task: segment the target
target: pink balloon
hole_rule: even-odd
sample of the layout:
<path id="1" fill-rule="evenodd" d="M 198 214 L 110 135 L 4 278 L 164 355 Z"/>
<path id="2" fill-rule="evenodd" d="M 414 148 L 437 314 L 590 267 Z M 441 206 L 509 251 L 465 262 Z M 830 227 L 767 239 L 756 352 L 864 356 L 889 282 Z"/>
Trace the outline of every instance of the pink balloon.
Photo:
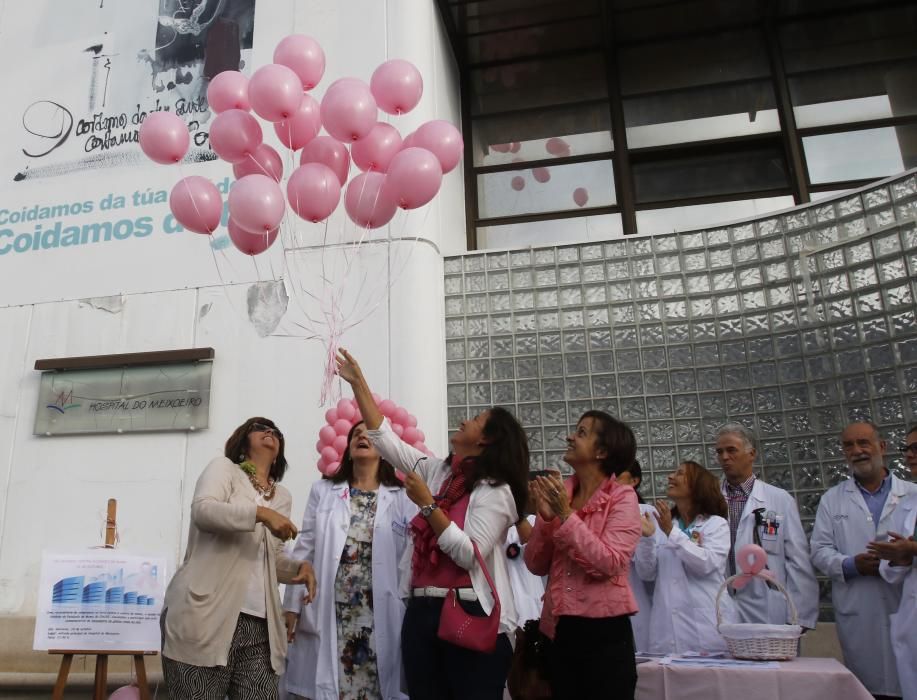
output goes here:
<path id="1" fill-rule="evenodd" d="M 390 418 L 393 414 L 397 407 L 395 403 L 389 399 L 386 399 L 378 403 L 379 410 L 384 416 Z"/>
<path id="2" fill-rule="evenodd" d="M 425 442 L 425 433 L 421 430 L 418 429 L 419 434 L 419 438 L 418 438 L 421 443 Z"/>
<path id="3" fill-rule="evenodd" d="M 438 193 L 442 180 L 442 170 L 439 162 L 434 154 L 422 148 L 409 148 L 398 153 L 391 161 L 386 177 L 383 198 L 388 198 L 404 209 L 415 209 L 428 203 Z"/>
<path id="4" fill-rule="evenodd" d="M 408 412 L 403 407 L 399 407 L 395 409 L 395 410 L 391 418 L 394 423 L 404 426 L 406 422 L 408 416 Z"/>
<path id="5" fill-rule="evenodd" d="M 324 443 L 320 440 L 315 443 L 315 448 L 318 453 L 320 453 L 322 448 L 326 446 L 326 445 L 331 443 Z"/>
<path id="6" fill-rule="evenodd" d="M 325 418 L 327 423 L 331 426 L 333 426 L 335 422 L 339 419 L 336 408 L 332 408 L 327 410 L 325 414 Z"/>
<path id="7" fill-rule="evenodd" d="M 358 140 L 369 134 L 376 122 L 378 110 L 370 89 L 365 83 L 353 78 L 344 78 L 336 81 L 329 87 L 322 100 L 321 107 L 321 119 L 325 129 L 330 135 L 343 142 L 350 142 Z"/>
<path id="8" fill-rule="evenodd" d="M 281 157 L 274 148 L 262 142 L 251 153 L 247 154 L 243 160 L 233 164 L 233 172 L 237 180 L 251 174 L 260 174 L 267 175 L 279 183 L 283 175 L 283 163 Z"/>
<path id="9" fill-rule="evenodd" d="M 522 191 L 525 187 L 525 181 L 523 177 L 519 176 L 514 176 L 511 180 L 511 185 L 512 189 L 516 191 Z"/>
<path id="10" fill-rule="evenodd" d="M 211 80 L 207 90 L 207 99 L 211 110 L 216 114 L 232 109 L 238 109 L 247 111 L 251 108 L 248 96 L 248 78 L 238 71 L 227 70 L 218 74 Z"/>
<path id="11" fill-rule="evenodd" d="M 402 438 L 406 443 L 412 444 L 419 441 L 419 431 L 413 427 L 408 426 L 403 429 Z"/>
<path id="12" fill-rule="evenodd" d="M 411 427 L 415 427 L 418 425 L 418 421 L 416 417 L 412 414 L 409 414 L 406 421 L 406 425 L 410 426 Z"/>
<path id="13" fill-rule="evenodd" d="M 170 112 L 161 111 L 148 114 L 142 122 L 139 132 L 139 141 L 142 151 L 152 160 L 161 164 L 173 164 L 181 161 L 187 152 L 190 144 L 190 134 L 187 126 L 181 118 Z"/>
<path id="14" fill-rule="evenodd" d="M 506 153 L 510 152 L 511 146 L 510 144 L 492 144 L 489 149 L 499 153 Z"/>
<path id="15" fill-rule="evenodd" d="M 548 182 L 551 178 L 550 172 L 548 168 L 543 167 L 533 168 L 532 173 L 535 180 L 540 183 L 544 183 Z"/>
<path id="16" fill-rule="evenodd" d="M 415 133 L 414 145 L 427 150 L 434 154 L 439 161 L 443 173 L 447 173 L 454 169 L 461 159 L 464 145 L 461 133 L 453 124 L 444 120 L 435 120 L 424 123 Z"/>
<path id="17" fill-rule="evenodd" d="M 253 110 L 262 118 L 272 123 L 291 118 L 296 113 L 303 98 L 303 91 L 301 81 L 295 72 L 286 66 L 275 64 L 268 64 L 255 71 L 249 82 L 249 99 Z"/>
<path id="18" fill-rule="evenodd" d="M 336 450 L 338 454 L 338 458 L 344 455 L 347 448 L 347 439 L 346 435 L 337 435 L 334 439 L 331 446 Z"/>
<path id="19" fill-rule="evenodd" d="M 392 126 L 378 121 L 365 137 L 353 143 L 351 147 L 351 155 L 354 163 L 363 171 L 373 170 L 379 172 L 386 172 L 393 157 L 401 150 L 402 140 L 398 130 Z"/>
<path id="20" fill-rule="evenodd" d="M 589 199 L 588 192 L 585 188 L 580 187 L 573 191 L 573 200 L 580 208 L 586 205 Z"/>
<path id="21" fill-rule="evenodd" d="M 303 147 L 316 137 L 321 127 L 320 108 L 319 103 L 310 95 L 304 93 L 296 113 L 290 117 L 274 124 L 274 129 L 280 141 L 289 148 L 293 150 L 298 150 Z"/>
<path id="22" fill-rule="evenodd" d="M 291 207 L 297 215 L 307 221 L 315 223 L 326 219 L 338 206 L 341 194 L 341 186 L 333 170 L 320 163 L 307 163 L 294 170 L 287 184 L 287 196 Z M 339 415 L 343 416 L 339 409 Z"/>
<path id="23" fill-rule="evenodd" d="M 328 476 L 332 476 L 338 472 L 340 468 L 340 461 L 335 461 L 328 464 L 325 468 L 324 474 Z"/>
<path id="24" fill-rule="evenodd" d="M 340 418 L 334 423 L 333 427 L 337 435 L 341 435 L 346 436 L 351 428 L 352 426 L 350 421 Z"/>
<path id="25" fill-rule="evenodd" d="M 423 92 L 423 82 L 421 74 L 414 65 L 407 61 L 400 59 L 394 59 L 381 64 L 373 73 L 370 83 L 370 88 L 379 108 L 390 114 L 399 115 L 409 112 L 417 105 Z"/>
<path id="26" fill-rule="evenodd" d="M 204 234 L 211 234 L 219 227 L 223 208 L 222 198 L 217 188 L 209 179 L 199 176 L 188 176 L 179 181 L 171 190 L 169 201 L 170 210 L 181 225 L 194 232 Z"/>
<path id="27" fill-rule="evenodd" d="M 242 228 L 230 217 L 227 226 L 229 236 L 234 246 L 242 253 L 252 256 L 262 253 L 268 249 L 275 241 L 279 232 L 279 228 L 269 232 L 253 233 Z"/>
<path id="28" fill-rule="evenodd" d="M 338 401 L 336 408 L 340 417 L 347 420 L 353 420 L 356 410 L 350 400 L 343 398 Z"/>
<path id="29" fill-rule="evenodd" d="M 518 153 L 521 149 L 521 144 L 518 142 L 513 142 L 511 143 L 509 151 L 512 153 Z"/>
<path id="30" fill-rule="evenodd" d="M 218 156 L 231 163 L 235 163 L 248 159 L 262 142 L 263 137 L 260 124 L 250 113 L 239 109 L 230 109 L 216 116 L 210 126 L 209 138 L 211 147 Z"/>
<path id="31" fill-rule="evenodd" d="M 562 157 L 568 156 L 572 153 L 569 144 L 561 138 L 556 137 L 548 138 L 545 144 L 545 148 L 548 153 L 555 156 Z"/>
<path id="32" fill-rule="evenodd" d="M 319 440 L 322 446 L 330 445 L 333 441 L 337 434 L 331 425 L 324 425 L 319 431 Z"/>
<path id="33" fill-rule="evenodd" d="M 322 449 L 321 454 L 322 459 L 327 463 L 325 464 L 330 464 L 338 461 L 339 459 L 338 451 L 332 446 L 327 446 Z"/>
<path id="34" fill-rule="evenodd" d="M 395 432 L 399 437 L 399 439 L 402 435 L 404 431 L 404 429 L 402 425 L 396 423 L 392 425 L 393 432 Z"/>
<path id="35" fill-rule="evenodd" d="M 414 147 L 415 132 L 412 132 L 403 138 L 401 146 L 401 151 L 411 147 Z"/>
<path id="36" fill-rule="evenodd" d="M 330 168 L 336 175 L 342 187 L 346 183 L 350 168 L 351 157 L 347 149 L 339 140 L 327 135 L 320 135 L 309 142 L 302 150 L 300 160 L 302 165 L 312 162 L 324 164 Z"/>
<path id="37" fill-rule="evenodd" d="M 275 49 L 273 56 L 273 62 L 288 67 L 299 77 L 303 90 L 309 90 L 313 88 L 320 82 L 325 70 L 325 55 L 319 43 L 314 39 L 305 35 L 289 35 L 280 41 Z"/>
<path id="38" fill-rule="evenodd" d="M 365 228 L 377 228 L 386 224 L 393 218 L 397 210 L 397 204 L 391 199 L 382 195 L 382 190 L 387 176 L 381 173 L 370 171 L 355 176 L 347 186 L 345 196 L 345 209 L 350 219 L 359 226 Z"/>
<path id="39" fill-rule="evenodd" d="M 270 232 L 277 228 L 281 222 L 285 211 L 285 201 L 279 184 L 266 175 L 250 174 L 236 181 L 231 188 L 229 194 L 229 216 L 242 228 L 251 232 Z"/>

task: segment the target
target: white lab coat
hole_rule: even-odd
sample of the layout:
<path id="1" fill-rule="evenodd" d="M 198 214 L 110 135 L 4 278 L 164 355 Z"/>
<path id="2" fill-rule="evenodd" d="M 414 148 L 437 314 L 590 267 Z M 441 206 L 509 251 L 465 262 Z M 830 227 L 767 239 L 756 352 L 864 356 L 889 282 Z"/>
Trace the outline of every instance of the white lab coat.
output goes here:
<path id="1" fill-rule="evenodd" d="M 315 700 L 339 700 L 339 662 L 334 589 L 336 575 L 350 525 L 350 490 L 347 482 L 337 484 L 324 479 L 313 484 L 305 511 L 303 522 L 294 550 L 296 558 L 312 561 L 319 589 L 317 597 L 309 606 L 302 606 L 303 586 L 288 586 L 284 599 L 284 610 L 301 613 L 294 641 L 289 647 L 287 669 L 282 684 L 286 691 Z M 401 690 L 401 654 L 400 635 L 405 606 L 399 595 L 399 578 L 398 565 L 410 537 L 409 522 L 418 510 L 402 488 L 381 485 L 378 490 L 372 549 L 374 638 L 381 692 L 384 700 L 403 700 L 407 697 Z"/>
<path id="2" fill-rule="evenodd" d="M 786 589 L 797 609 L 799 625 L 814 629 L 818 616 L 819 591 L 809 554 L 809 543 L 802 526 L 795 500 L 784 490 L 756 479 L 740 519 L 734 547 L 736 552 L 743 546 L 754 542 L 755 515 L 754 510 L 763 507 L 777 522 L 776 533 L 768 534 L 763 526 L 759 528 L 761 543 L 768 555 L 767 566 Z M 734 599 L 739 623 L 786 624 L 790 621 L 785 597 L 779 590 L 768 588 L 763 580 L 755 579 L 735 593 Z"/>
<path id="3" fill-rule="evenodd" d="M 844 559 L 866 551 L 869 541 L 885 539 L 893 515 L 904 498 L 917 490 L 917 486 L 891 476 L 891 487 L 878 524 L 875 523 L 854 479 L 850 478 L 825 492 L 820 501 L 811 540 L 812 561 L 818 569 L 831 578 L 833 603 L 838 634 L 846 665 L 872 694 L 898 696 L 900 692 L 890 634 L 889 616 L 897 611 L 901 598 L 901 586 L 889 584 L 880 577 L 859 576 L 845 582 L 842 568 Z"/>
<path id="4" fill-rule="evenodd" d="M 532 574 L 527 568 L 524 561 L 524 550 L 526 545 L 520 542 L 517 528 L 513 525 L 507 532 L 505 544 L 507 548 L 513 544 L 519 545 L 519 555 L 512 560 L 507 555 L 507 567 L 510 583 L 512 589 L 519 627 L 524 627 L 526 621 L 540 619 L 545 587 L 542 577 Z M 534 525 L 535 516 L 530 514 L 527 518 L 529 524 Z"/>
<path id="5" fill-rule="evenodd" d="M 657 524 L 656 532 L 651 537 L 641 537 L 634 560 L 638 575 L 645 581 L 656 581 L 650 618 L 649 651 L 655 653 L 716 652 L 726 651 L 726 643 L 717 630 L 715 607 L 716 595 L 725 579 L 730 543 L 729 522 L 718 516 L 698 516 L 694 530 L 696 540 L 684 532 L 675 523 L 668 537 Z M 733 622 L 735 618 L 732 600 L 724 593 L 721 603 L 725 622 Z"/>
<path id="6" fill-rule="evenodd" d="M 883 560 L 880 566 L 880 574 L 890 584 L 903 584 L 901 601 L 898 611 L 890 616 L 890 629 L 892 645 L 897 663 L 898 676 L 904 700 L 917 700 L 917 556 L 909 567 L 892 567 L 888 561 Z M 917 524 L 917 495 L 912 495 L 900 502 L 889 529 L 894 532 L 909 537 L 914 535 Z"/>
<path id="7" fill-rule="evenodd" d="M 631 616 L 631 621 L 636 651 L 649 652 L 650 630 L 650 616 L 652 605 L 653 586 L 652 582 L 644 581 L 638 574 L 634 562 L 629 571 L 629 582 L 638 606 L 638 612 Z M 641 517 L 648 512 L 654 518 L 655 507 L 649 504 L 639 504 Z"/>

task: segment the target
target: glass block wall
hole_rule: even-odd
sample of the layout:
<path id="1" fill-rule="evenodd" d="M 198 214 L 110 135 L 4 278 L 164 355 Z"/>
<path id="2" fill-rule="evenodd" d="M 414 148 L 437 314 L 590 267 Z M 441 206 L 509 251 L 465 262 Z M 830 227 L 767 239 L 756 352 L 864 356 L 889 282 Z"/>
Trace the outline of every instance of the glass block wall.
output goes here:
<path id="1" fill-rule="evenodd" d="M 708 230 L 604 242 L 463 255 L 444 261 L 449 426 L 453 430 L 464 417 L 495 404 L 510 408 L 527 428 L 534 469 L 561 465 L 566 436 L 581 413 L 595 406 L 624 419 L 636 432 L 645 479 L 642 494 L 648 499 L 665 494 L 666 478 L 681 459 L 696 459 L 716 470 L 713 446 L 716 429 L 726 421 L 743 422 L 758 433 L 760 476 L 796 495 L 804 525 L 810 531 L 821 493 L 847 475 L 837 436 L 850 420 L 870 419 L 882 426 L 889 444 L 890 466 L 900 476 L 909 476 L 895 451 L 907 426 L 917 421 L 917 175 L 911 173 L 847 196 L 802 207 L 783 214 Z"/>

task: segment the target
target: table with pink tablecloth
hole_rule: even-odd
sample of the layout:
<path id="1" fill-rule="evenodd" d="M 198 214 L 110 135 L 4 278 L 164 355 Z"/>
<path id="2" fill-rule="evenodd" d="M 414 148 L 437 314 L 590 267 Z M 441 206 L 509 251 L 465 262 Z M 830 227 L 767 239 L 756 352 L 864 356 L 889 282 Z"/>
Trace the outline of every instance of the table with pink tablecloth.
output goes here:
<path id="1" fill-rule="evenodd" d="M 834 700 L 873 700 L 871 696 L 855 676 L 836 659 L 807 657 L 779 663 L 778 669 L 747 667 L 725 668 L 702 668 L 693 666 L 661 665 L 657 659 L 639 664 L 636 700 L 809 700 L 819 697 Z"/>

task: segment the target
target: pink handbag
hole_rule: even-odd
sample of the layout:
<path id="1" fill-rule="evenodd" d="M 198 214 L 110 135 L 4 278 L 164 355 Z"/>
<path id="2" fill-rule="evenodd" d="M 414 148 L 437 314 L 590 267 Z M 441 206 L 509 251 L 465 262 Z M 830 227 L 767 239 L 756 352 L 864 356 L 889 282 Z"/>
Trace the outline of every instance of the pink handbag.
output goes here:
<path id="1" fill-rule="evenodd" d="M 494 583 L 476 544 L 472 541 L 474 552 L 493 594 L 494 606 L 489 616 L 483 617 L 469 614 L 460 606 L 456 589 L 450 589 L 444 601 L 438 629 L 438 637 L 447 642 L 475 651 L 490 653 L 494 651 L 499 627 L 501 608 L 500 601 Z"/>

